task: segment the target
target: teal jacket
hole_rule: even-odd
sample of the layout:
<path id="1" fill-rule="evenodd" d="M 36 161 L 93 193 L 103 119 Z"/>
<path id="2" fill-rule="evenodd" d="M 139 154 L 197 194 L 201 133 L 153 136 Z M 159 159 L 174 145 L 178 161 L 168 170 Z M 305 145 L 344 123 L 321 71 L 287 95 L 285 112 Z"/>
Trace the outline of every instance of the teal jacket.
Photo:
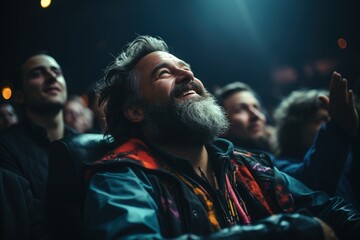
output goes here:
<path id="1" fill-rule="evenodd" d="M 85 239 L 162 239 L 166 238 L 187 239 L 299 239 L 323 239 L 323 234 L 320 225 L 313 217 L 317 217 L 329 224 L 341 239 L 355 239 L 360 237 L 360 214 L 340 198 L 330 198 L 322 192 L 314 192 L 296 180 L 274 168 L 268 156 L 234 149 L 231 143 L 223 139 L 219 139 L 206 146 L 215 171 L 214 173 L 218 183 L 218 189 L 212 188 L 205 179 L 198 176 L 194 171 L 190 162 L 185 159 L 180 159 L 163 152 L 155 147 L 138 139 L 131 139 L 96 162 L 87 164 L 88 187 L 84 211 Z M 232 190 L 234 198 L 228 196 Z"/>

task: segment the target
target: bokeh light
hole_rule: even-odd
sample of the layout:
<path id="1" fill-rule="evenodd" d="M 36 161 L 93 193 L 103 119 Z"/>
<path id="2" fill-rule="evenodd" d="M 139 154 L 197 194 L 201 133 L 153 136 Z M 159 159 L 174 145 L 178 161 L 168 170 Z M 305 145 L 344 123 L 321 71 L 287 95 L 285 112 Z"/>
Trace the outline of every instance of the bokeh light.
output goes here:
<path id="1" fill-rule="evenodd" d="M 339 38 L 338 41 L 338 46 L 342 49 L 346 49 L 347 47 L 347 41 L 343 38 Z"/>
<path id="2" fill-rule="evenodd" d="M 6 86 L 2 88 L 2 97 L 6 100 L 10 99 L 12 95 L 12 91 L 10 87 Z"/>
<path id="3" fill-rule="evenodd" d="M 48 8 L 51 4 L 51 0 L 41 0 L 40 3 L 41 7 L 44 8 Z"/>

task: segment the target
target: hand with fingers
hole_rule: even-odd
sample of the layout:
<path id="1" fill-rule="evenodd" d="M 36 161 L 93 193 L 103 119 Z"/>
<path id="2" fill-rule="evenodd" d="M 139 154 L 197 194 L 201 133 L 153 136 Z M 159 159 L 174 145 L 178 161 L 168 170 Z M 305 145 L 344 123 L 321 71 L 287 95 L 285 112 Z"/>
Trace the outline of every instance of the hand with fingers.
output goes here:
<path id="1" fill-rule="evenodd" d="M 347 80 L 343 78 L 338 72 L 334 72 L 331 79 L 329 93 L 330 91 L 329 98 L 323 96 L 319 98 L 324 104 L 328 106 L 329 113 L 331 120 L 335 122 L 345 131 L 350 135 L 355 136 L 357 132 L 359 121 L 358 114 L 355 107 L 355 103 L 354 96 L 352 90 L 348 90 L 348 84 Z"/>

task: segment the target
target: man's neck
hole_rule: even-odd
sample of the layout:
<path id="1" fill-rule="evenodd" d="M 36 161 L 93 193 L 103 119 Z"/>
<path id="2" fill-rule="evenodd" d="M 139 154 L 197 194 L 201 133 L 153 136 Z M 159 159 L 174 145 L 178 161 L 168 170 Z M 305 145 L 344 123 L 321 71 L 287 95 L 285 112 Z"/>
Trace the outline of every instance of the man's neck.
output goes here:
<path id="1" fill-rule="evenodd" d="M 33 122 L 43 128 L 47 131 L 47 135 L 48 137 L 51 142 L 55 140 L 57 140 L 63 137 L 64 137 L 64 127 L 63 112 L 61 109 L 58 113 L 50 115 L 42 115 L 38 114 L 33 111 L 27 109 L 26 113 L 28 118 Z"/>
<path id="2" fill-rule="evenodd" d="M 189 146 L 191 145 L 181 145 L 177 143 L 176 144 L 166 143 L 158 143 L 157 141 L 156 145 L 166 152 L 178 157 L 189 160 L 192 164 L 194 170 L 200 177 L 204 174 L 210 184 L 215 188 L 215 185 L 212 166 L 209 161 L 209 157 L 208 152 L 204 144 L 195 145 Z"/>

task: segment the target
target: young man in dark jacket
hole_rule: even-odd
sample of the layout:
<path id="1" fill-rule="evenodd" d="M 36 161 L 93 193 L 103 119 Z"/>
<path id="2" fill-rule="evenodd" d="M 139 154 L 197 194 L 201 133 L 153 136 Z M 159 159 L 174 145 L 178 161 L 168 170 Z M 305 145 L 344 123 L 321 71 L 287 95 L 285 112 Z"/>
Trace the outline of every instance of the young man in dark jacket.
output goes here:
<path id="1" fill-rule="evenodd" d="M 37 52 L 26 59 L 20 68 L 18 76 L 14 81 L 15 95 L 15 100 L 23 107 L 24 113 L 24 119 L 18 124 L 9 128 L 0 134 L 0 167 L 14 173 L 22 182 L 27 183 L 31 192 L 32 200 L 32 213 L 25 215 L 29 219 L 22 219 L 20 220 L 27 223 L 29 232 L 23 235 L 31 239 L 44 239 L 47 234 L 44 217 L 42 210 L 45 195 L 48 173 L 48 155 L 52 141 L 62 138 L 66 135 L 74 134 L 74 131 L 66 127 L 63 118 L 63 107 L 67 98 L 67 91 L 66 82 L 59 64 L 54 58 L 46 53 L 41 52 Z M 0 198 L 9 199 L 5 192 Z M 21 192 L 19 192 L 19 199 L 21 199 Z M 20 228 L 19 231 L 25 231 L 25 229 Z M 7 194 L 14 195 L 13 191 Z M 14 231 L 18 228 L 13 226 Z M 23 207 L 25 210 L 28 206 Z M 2 188 L 7 190 L 10 188 Z"/>
<path id="2" fill-rule="evenodd" d="M 103 86 L 99 89 L 101 102 L 106 103 L 106 114 L 109 133 L 119 142 L 119 146 L 97 161 L 87 165 L 88 187 L 84 209 L 84 223 L 86 239 L 156 239 L 169 238 L 190 239 L 209 238 L 244 239 L 336 239 L 335 235 L 345 239 L 358 238 L 360 233 L 360 214 L 340 198 L 330 198 L 324 193 L 312 191 L 296 180 L 275 169 L 267 156 L 234 149 L 231 142 L 216 138 L 229 126 L 222 109 L 216 104 L 214 99 L 205 89 L 200 80 L 195 77 L 188 64 L 169 53 L 166 43 L 160 39 L 147 36 L 138 36 L 107 69 Z"/>

